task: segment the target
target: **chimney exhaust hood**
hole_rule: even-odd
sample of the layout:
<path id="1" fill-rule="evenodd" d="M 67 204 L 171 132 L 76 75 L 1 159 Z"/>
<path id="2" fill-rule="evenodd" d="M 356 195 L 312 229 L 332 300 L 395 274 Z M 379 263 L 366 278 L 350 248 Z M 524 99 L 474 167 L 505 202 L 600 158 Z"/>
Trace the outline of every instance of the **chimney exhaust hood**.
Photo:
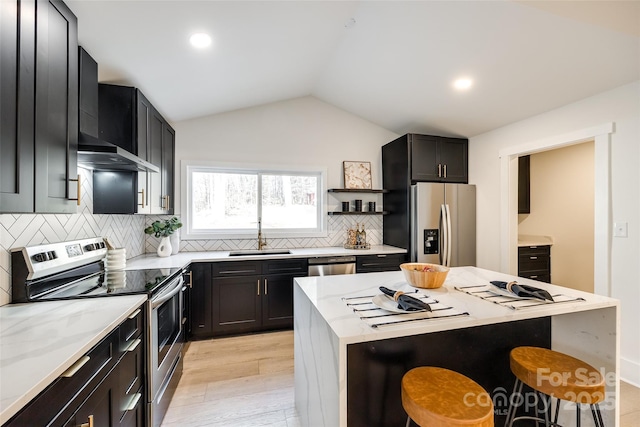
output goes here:
<path id="1" fill-rule="evenodd" d="M 99 139 L 80 131 L 78 146 L 78 165 L 88 169 L 99 170 L 118 170 L 146 172 L 153 172 L 158 173 L 160 168 L 151 163 L 146 161 L 116 145 Z"/>

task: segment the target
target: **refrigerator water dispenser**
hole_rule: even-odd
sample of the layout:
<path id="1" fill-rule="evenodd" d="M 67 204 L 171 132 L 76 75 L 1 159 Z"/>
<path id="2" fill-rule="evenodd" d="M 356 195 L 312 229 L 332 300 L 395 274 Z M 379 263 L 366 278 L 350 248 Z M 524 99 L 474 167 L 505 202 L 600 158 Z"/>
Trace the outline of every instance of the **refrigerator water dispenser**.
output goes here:
<path id="1" fill-rule="evenodd" d="M 439 254 L 439 229 L 424 229 L 424 242 L 423 246 L 425 255 L 432 254 Z"/>

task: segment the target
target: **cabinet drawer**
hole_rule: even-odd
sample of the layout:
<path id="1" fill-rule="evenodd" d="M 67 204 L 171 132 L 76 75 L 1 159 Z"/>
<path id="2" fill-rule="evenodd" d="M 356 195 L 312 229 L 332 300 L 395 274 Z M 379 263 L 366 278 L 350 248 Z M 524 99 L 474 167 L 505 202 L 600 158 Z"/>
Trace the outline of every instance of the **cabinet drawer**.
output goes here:
<path id="1" fill-rule="evenodd" d="M 303 273 L 306 275 L 308 267 L 307 259 L 288 259 L 284 260 L 268 260 L 264 262 L 263 267 L 263 274 L 289 274 Z"/>
<path id="2" fill-rule="evenodd" d="M 519 257 L 519 272 L 544 271 L 550 271 L 550 257 L 542 255 L 525 255 Z"/>
<path id="3" fill-rule="evenodd" d="M 527 246 L 518 248 L 518 252 L 519 256 L 530 255 L 543 255 L 550 256 L 550 245 L 544 245 L 542 246 Z"/>
<path id="4" fill-rule="evenodd" d="M 5 426 L 46 425 L 57 419 L 67 419 L 70 411 L 74 410 L 72 403 L 84 401 L 108 373 L 117 361 L 115 349 L 118 344 L 118 332 L 113 332 L 105 338 L 63 374 L 51 385 L 33 400 Z"/>
<path id="5" fill-rule="evenodd" d="M 356 272 L 359 273 L 371 272 L 394 271 L 399 270 L 399 265 L 405 262 L 406 258 L 406 254 L 379 254 L 377 255 L 373 255 L 357 256 L 356 261 Z"/>
<path id="6" fill-rule="evenodd" d="M 119 329 L 119 341 L 120 339 L 119 350 L 122 352 L 126 351 L 130 346 L 132 342 L 142 334 L 144 323 L 144 305 L 130 315 L 121 325 Z"/>
<path id="7" fill-rule="evenodd" d="M 521 277 L 548 283 L 551 283 L 550 276 L 551 275 L 546 272 L 532 272 L 528 273 L 525 273 L 521 274 Z"/>
<path id="8" fill-rule="evenodd" d="M 140 338 L 136 338 L 133 342 L 122 358 L 118 366 L 118 389 L 117 396 L 120 399 L 116 406 L 117 416 L 119 420 L 124 419 L 128 411 L 135 409 L 136 405 L 136 399 L 143 400 L 142 395 L 139 397 L 135 395 L 142 392 L 142 388 L 144 376 L 143 370 L 144 368 L 144 354 L 143 352 L 144 344 Z"/>
<path id="9" fill-rule="evenodd" d="M 262 261 L 225 261 L 225 262 L 212 263 L 212 273 L 214 277 L 235 276 L 257 275 L 261 274 Z"/>

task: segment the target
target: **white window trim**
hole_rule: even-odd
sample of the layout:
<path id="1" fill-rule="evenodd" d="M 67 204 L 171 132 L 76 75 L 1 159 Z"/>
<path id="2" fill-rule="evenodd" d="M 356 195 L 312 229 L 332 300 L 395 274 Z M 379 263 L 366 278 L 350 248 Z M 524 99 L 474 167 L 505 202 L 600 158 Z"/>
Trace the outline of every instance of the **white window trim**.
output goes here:
<path id="1" fill-rule="evenodd" d="M 221 172 L 227 171 L 231 172 L 266 173 L 311 173 L 320 175 L 320 187 L 318 197 L 318 222 L 320 230 L 316 231 L 300 230 L 293 229 L 284 231 L 280 231 L 269 229 L 263 229 L 263 233 L 266 238 L 300 238 L 311 237 L 318 238 L 327 237 L 328 233 L 327 224 L 327 185 L 326 178 L 327 172 L 326 167 L 314 166 L 267 165 L 186 160 L 181 160 L 181 190 L 182 194 L 181 201 L 182 221 L 185 225 L 180 236 L 182 240 L 207 240 L 230 239 L 257 239 L 257 229 L 234 230 L 233 232 L 204 232 L 194 231 L 191 227 L 191 173 L 194 171 L 214 168 Z"/>

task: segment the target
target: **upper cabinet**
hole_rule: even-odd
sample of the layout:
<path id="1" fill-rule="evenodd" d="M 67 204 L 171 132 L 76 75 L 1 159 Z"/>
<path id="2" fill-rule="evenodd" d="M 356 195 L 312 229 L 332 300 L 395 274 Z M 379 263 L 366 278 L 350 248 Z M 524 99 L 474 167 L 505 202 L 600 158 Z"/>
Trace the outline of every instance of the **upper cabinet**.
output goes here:
<path id="1" fill-rule="evenodd" d="M 410 142 L 411 170 L 411 181 L 417 181 L 460 183 L 468 183 L 468 140 L 465 139 L 413 134 L 406 135 Z"/>
<path id="2" fill-rule="evenodd" d="M 518 214 L 526 214 L 530 213 L 530 155 L 518 157 L 519 162 L 518 171 Z"/>
<path id="3" fill-rule="evenodd" d="M 76 213 L 80 184 L 77 173 L 78 115 L 78 80 L 77 19 L 63 2 L 54 0 L 39 0 L 35 1 L 0 1 L 1 40 L 0 45 L 1 70 L 0 75 L 1 122 L 0 155 L 1 168 L 0 177 L 0 212 Z"/>
<path id="4" fill-rule="evenodd" d="M 100 210 L 96 210 L 96 203 L 94 199 L 94 213 L 134 213 L 157 214 L 173 214 L 175 131 L 148 100 L 140 90 L 132 87 L 99 84 L 99 120 L 100 138 L 121 147 L 158 167 L 161 172 L 119 172 L 110 175 L 119 182 L 122 191 L 118 193 L 131 208 L 119 207 L 115 204 L 99 202 Z M 106 177 L 104 185 L 98 182 L 94 171 L 94 194 L 98 198 L 107 199 L 104 195 L 113 182 L 109 183 Z"/>

